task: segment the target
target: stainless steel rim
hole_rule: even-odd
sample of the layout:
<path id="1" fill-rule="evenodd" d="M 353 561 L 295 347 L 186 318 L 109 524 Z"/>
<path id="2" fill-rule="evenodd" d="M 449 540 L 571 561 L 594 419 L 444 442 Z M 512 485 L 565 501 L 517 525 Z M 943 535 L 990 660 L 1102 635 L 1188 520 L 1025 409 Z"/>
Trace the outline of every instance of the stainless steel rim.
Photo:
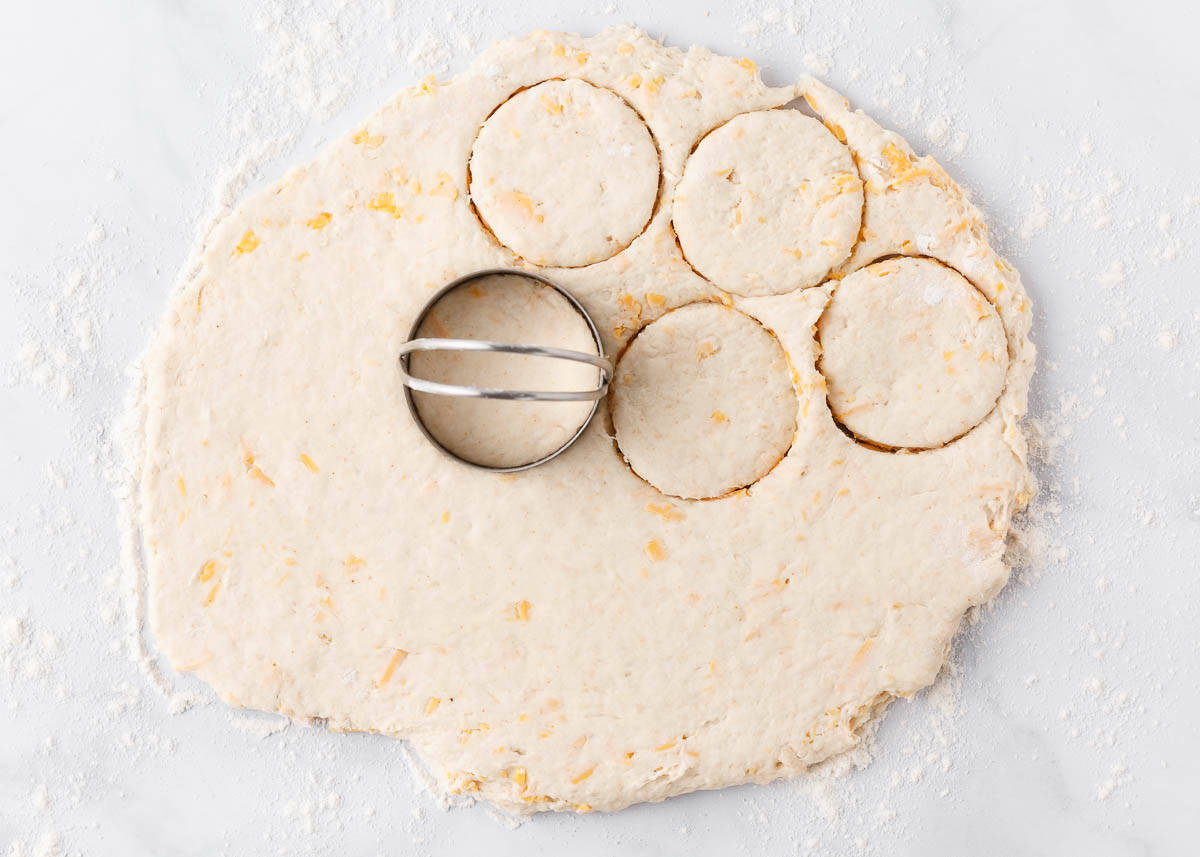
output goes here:
<path id="1" fill-rule="evenodd" d="M 613 371 L 611 362 L 604 356 L 603 343 L 594 322 L 576 298 L 556 283 L 541 275 L 514 269 L 494 268 L 476 271 L 456 279 L 437 291 L 427 302 L 413 323 L 406 341 L 400 348 L 397 363 L 408 411 L 421 432 L 434 447 L 453 460 L 476 469 L 500 473 L 515 472 L 530 469 L 554 459 L 576 442 L 592 421 L 607 390 Z M 513 275 L 538 282 L 551 288 L 563 297 L 584 320 L 596 346 L 596 354 L 552 347 L 474 340 L 417 337 L 420 328 L 435 305 L 448 293 L 474 280 L 491 275 Z M 421 418 L 412 394 L 414 390 L 435 395 L 520 401 L 594 401 L 593 406 L 575 433 L 554 451 L 534 461 L 507 467 L 491 466 L 467 459 L 448 449 L 431 433 Z M 600 381 L 594 389 L 577 391 L 524 391 L 445 384 L 414 377 L 409 373 L 410 354 L 419 351 L 467 351 L 512 353 L 569 360 L 595 366 L 600 372 Z"/>
<path id="2" fill-rule="evenodd" d="M 503 343 L 481 340 L 465 340 L 438 338 L 421 338 L 406 342 L 400 349 L 402 380 L 406 387 L 422 392 L 451 396 L 524 401 L 582 401 L 597 400 L 605 394 L 611 373 L 611 366 L 607 360 L 592 354 L 571 350 L 549 347 Z M 503 352 L 560 359 L 589 364 L 601 370 L 601 380 L 596 388 L 580 391 L 521 391 L 453 385 L 414 377 L 407 372 L 407 355 L 418 351 L 450 351 Z"/>

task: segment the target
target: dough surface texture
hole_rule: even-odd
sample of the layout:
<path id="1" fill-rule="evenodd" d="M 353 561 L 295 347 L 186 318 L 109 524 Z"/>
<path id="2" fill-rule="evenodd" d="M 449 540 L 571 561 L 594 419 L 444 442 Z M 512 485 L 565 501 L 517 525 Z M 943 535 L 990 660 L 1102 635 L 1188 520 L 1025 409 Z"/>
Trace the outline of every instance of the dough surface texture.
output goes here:
<path id="1" fill-rule="evenodd" d="M 857 744 L 868 721 L 935 680 L 966 609 L 990 600 L 1010 576 L 1003 558 L 1011 518 L 1033 491 L 1020 427 L 1033 365 L 1029 302 L 1016 271 L 992 251 L 979 213 L 942 169 L 816 80 L 768 88 L 751 61 L 665 47 L 639 31 L 621 27 L 590 38 L 546 31 L 492 46 L 455 79 L 412 86 L 314 159 L 248 198 L 209 232 L 199 268 L 178 291 L 145 359 L 138 501 L 150 629 L 169 664 L 203 679 L 228 703 L 408 740 L 445 793 L 486 800 L 510 812 L 614 810 L 695 790 L 790 777 Z M 464 274 L 493 267 L 538 270 L 570 291 L 595 319 L 610 358 L 678 313 L 735 313 L 783 351 L 794 401 L 787 419 L 762 404 L 778 398 L 771 364 L 744 391 L 707 387 L 790 437 L 783 458 L 745 489 L 705 502 L 667 495 L 632 472 L 613 441 L 607 401 L 572 449 L 541 468 L 503 476 L 458 465 L 429 444 L 407 414 L 396 353 L 434 290 Z M 837 297 L 869 264 L 890 256 L 928 257 L 940 265 L 914 275 L 914 294 L 945 287 L 945 311 L 961 308 L 940 266 L 957 271 L 996 313 L 1005 342 L 964 327 L 1003 358 L 1003 382 L 966 372 L 996 403 L 986 410 L 964 387 L 937 400 L 955 418 L 919 440 L 956 432 L 953 442 L 921 452 L 888 452 L 857 441 L 834 420 L 816 332 L 826 312 L 838 323 L 933 324 L 942 342 L 943 306 L 870 304 L 838 316 Z M 794 180 L 795 163 L 815 164 L 808 180 L 860 185 L 850 247 L 842 215 L 796 226 L 797 250 L 837 245 L 781 295 L 702 278 L 679 251 L 672 220 L 692 149 L 744 114 L 770 125 L 800 96 L 821 119 L 755 150 L 731 150 L 759 193 L 775 193 L 771 174 Z M 534 217 L 478 190 L 487 179 L 530 198 Z M 696 458 L 653 459 L 685 487 Z M 563 150 L 559 122 L 599 129 Z M 870 381 L 849 339 L 846 366 L 856 386 Z M 683 201 L 694 214 L 705 204 L 707 177 Z M 708 319 L 732 342 L 742 327 Z"/>

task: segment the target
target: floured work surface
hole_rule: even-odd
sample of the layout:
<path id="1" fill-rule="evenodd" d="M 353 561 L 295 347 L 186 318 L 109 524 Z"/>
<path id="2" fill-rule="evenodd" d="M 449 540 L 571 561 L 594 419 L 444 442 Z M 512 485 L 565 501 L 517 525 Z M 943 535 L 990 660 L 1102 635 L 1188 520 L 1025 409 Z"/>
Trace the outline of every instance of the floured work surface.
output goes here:
<path id="1" fill-rule="evenodd" d="M 1002 557 L 1011 517 L 1032 490 L 1020 426 L 1033 364 L 1029 303 L 1016 272 L 990 249 L 979 213 L 941 169 L 816 81 L 766 88 L 750 61 L 666 48 L 632 29 L 585 38 L 547 32 L 492 47 L 456 80 L 414 86 L 321 156 L 249 200 L 211 232 L 201 269 L 178 294 L 146 360 L 140 506 L 152 630 L 174 668 L 194 672 L 232 704 L 327 720 L 332 729 L 380 731 L 410 740 L 447 792 L 480 796 L 510 811 L 615 809 L 692 790 L 789 776 L 854 745 L 865 722 L 934 679 L 965 610 L 992 597 L 1009 576 Z M 501 477 L 455 464 L 428 444 L 406 412 L 395 356 L 415 316 L 436 287 L 473 270 L 499 267 L 539 269 L 580 298 L 617 359 L 615 441 L 608 404 L 568 453 L 533 471 Z M 794 418 L 778 411 L 782 370 L 794 390 Z M 722 404 L 707 415 L 680 392 L 710 394 Z M 803 96 L 817 116 L 770 114 Z M 679 309 L 698 302 L 718 303 L 727 316 Z M 538 258 L 519 258 L 502 241 L 524 242 Z M 913 271 L 889 259 L 925 256 Z M 732 458 L 706 470 L 703 454 Z"/>

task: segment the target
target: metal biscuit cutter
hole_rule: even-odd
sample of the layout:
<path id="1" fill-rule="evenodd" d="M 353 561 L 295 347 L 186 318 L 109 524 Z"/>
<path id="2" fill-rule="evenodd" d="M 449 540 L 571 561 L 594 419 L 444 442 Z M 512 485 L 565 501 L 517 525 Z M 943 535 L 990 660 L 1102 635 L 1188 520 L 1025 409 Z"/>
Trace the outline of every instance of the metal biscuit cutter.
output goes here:
<path id="1" fill-rule="evenodd" d="M 423 435 L 441 452 L 459 462 L 478 469 L 502 473 L 526 470 L 548 462 L 567 450 L 584 432 L 597 412 L 600 400 L 606 393 L 613 371 L 611 362 L 605 357 L 601 337 L 592 319 L 577 299 L 559 285 L 540 275 L 520 270 L 497 268 L 477 271 L 455 279 L 434 294 L 415 319 L 406 341 L 399 350 L 398 364 L 408 410 Z M 547 286 L 562 296 L 584 320 L 596 345 L 596 354 L 546 346 L 505 343 L 483 340 L 418 337 L 419 330 L 433 308 L 450 292 L 475 280 L 492 275 L 509 275 L 518 276 Z M 419 414 L 412 394 L 414 390 L 422 393 L 456 397 L 535 402 L 593 401 L 594 405 L 575 433 L 554 451 L 534 461 L 513 466 L 490 466 L 464 458 L 447 448 L 431 433 Z M 595 388 L 575 391 L 539 391 L 500 389 L 449 384 L 414 377 L 409 370 L 409 355 L 419 351 L 462 351 L 511 353 L 578 362 L 597 367 L 601 377 Z"/>

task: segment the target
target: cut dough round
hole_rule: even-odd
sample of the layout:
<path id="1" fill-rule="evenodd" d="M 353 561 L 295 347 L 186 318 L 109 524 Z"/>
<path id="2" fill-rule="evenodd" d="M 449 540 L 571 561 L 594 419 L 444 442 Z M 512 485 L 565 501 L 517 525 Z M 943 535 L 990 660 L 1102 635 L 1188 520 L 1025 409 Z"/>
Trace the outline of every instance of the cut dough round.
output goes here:
<path id="1" fill-rule="evenodd" d="M 674 224 L 684 255 L 697 271 L 721 289 L 743 296 L 778 294 L 818 284 L 850 254 L 858 234 L 863 202 L 862 184 L 849 150 L 816 120 L 795 110 L 770 110 L 739 115 L 706 136 L 690 156 L 674 196 Z"/>
<path id="2" fill-rule="evenodd" d="M 1004 329 L 994 308 L 961 274 L 942 264 L 926 258 L 901 258 L 879 261 L 842 279 L 817 327 L 823 351 L 819 365 L 828 382 L 828 401 L 836 418 L 858 437 L 884 447 L 924 449 L 940 446 L 969 431 L 988 414 L 1001 392 L 1009 363 Z"/>
<path id="3" fill-rule="evenodd" d="M 678 308 L 641 329 L 618 363 L 610 397 L 616 442 L 633 471 L 663 493 L 686 499 L 715 498 L 758 481 L 785 456 L 795 436 L 797 401 L 785 353 L 776 338 L 748 316 L 714 303 L 699 303 Z"/>
<path id="4" fill-rule="evenodd" d="M 627 247 L 644 229 L 652 213 L 659 186 L 659 159 L 653 138 L 637 113 L 615 93 L 578 80 L 551 80 L 518 93 L 500 106 L 481 128 L 472 150 L 470 195 L 480 215 L 499 241 L 527 260 L 546 266 L 578 267 L 605 260 Z"/>
<path id="5" fill-rule="evenodd" d="M 472 339 L 549 346 L 596 354 L 598 350 L 586 321 L 562 295 L 543 283 L 515 274 L 497 274 L 469 281 L 447 293 L 435 304 L 417 332 L 419 337 Z M 578 430 L 593 409 L 593 402 L 526 402 L 433 395 L 413 391 L 414 404 L 426 428 L 446 448 L 464 459 L 490 467 L 515 467 L 541 459 L 563 446 Z M 519 390 L 592 390 L 599 380 L 596 368 L 572 361 L 503 353 L 433 351 L 412 353 L 409 368 L 415 377 L 456 385 Z"/>

